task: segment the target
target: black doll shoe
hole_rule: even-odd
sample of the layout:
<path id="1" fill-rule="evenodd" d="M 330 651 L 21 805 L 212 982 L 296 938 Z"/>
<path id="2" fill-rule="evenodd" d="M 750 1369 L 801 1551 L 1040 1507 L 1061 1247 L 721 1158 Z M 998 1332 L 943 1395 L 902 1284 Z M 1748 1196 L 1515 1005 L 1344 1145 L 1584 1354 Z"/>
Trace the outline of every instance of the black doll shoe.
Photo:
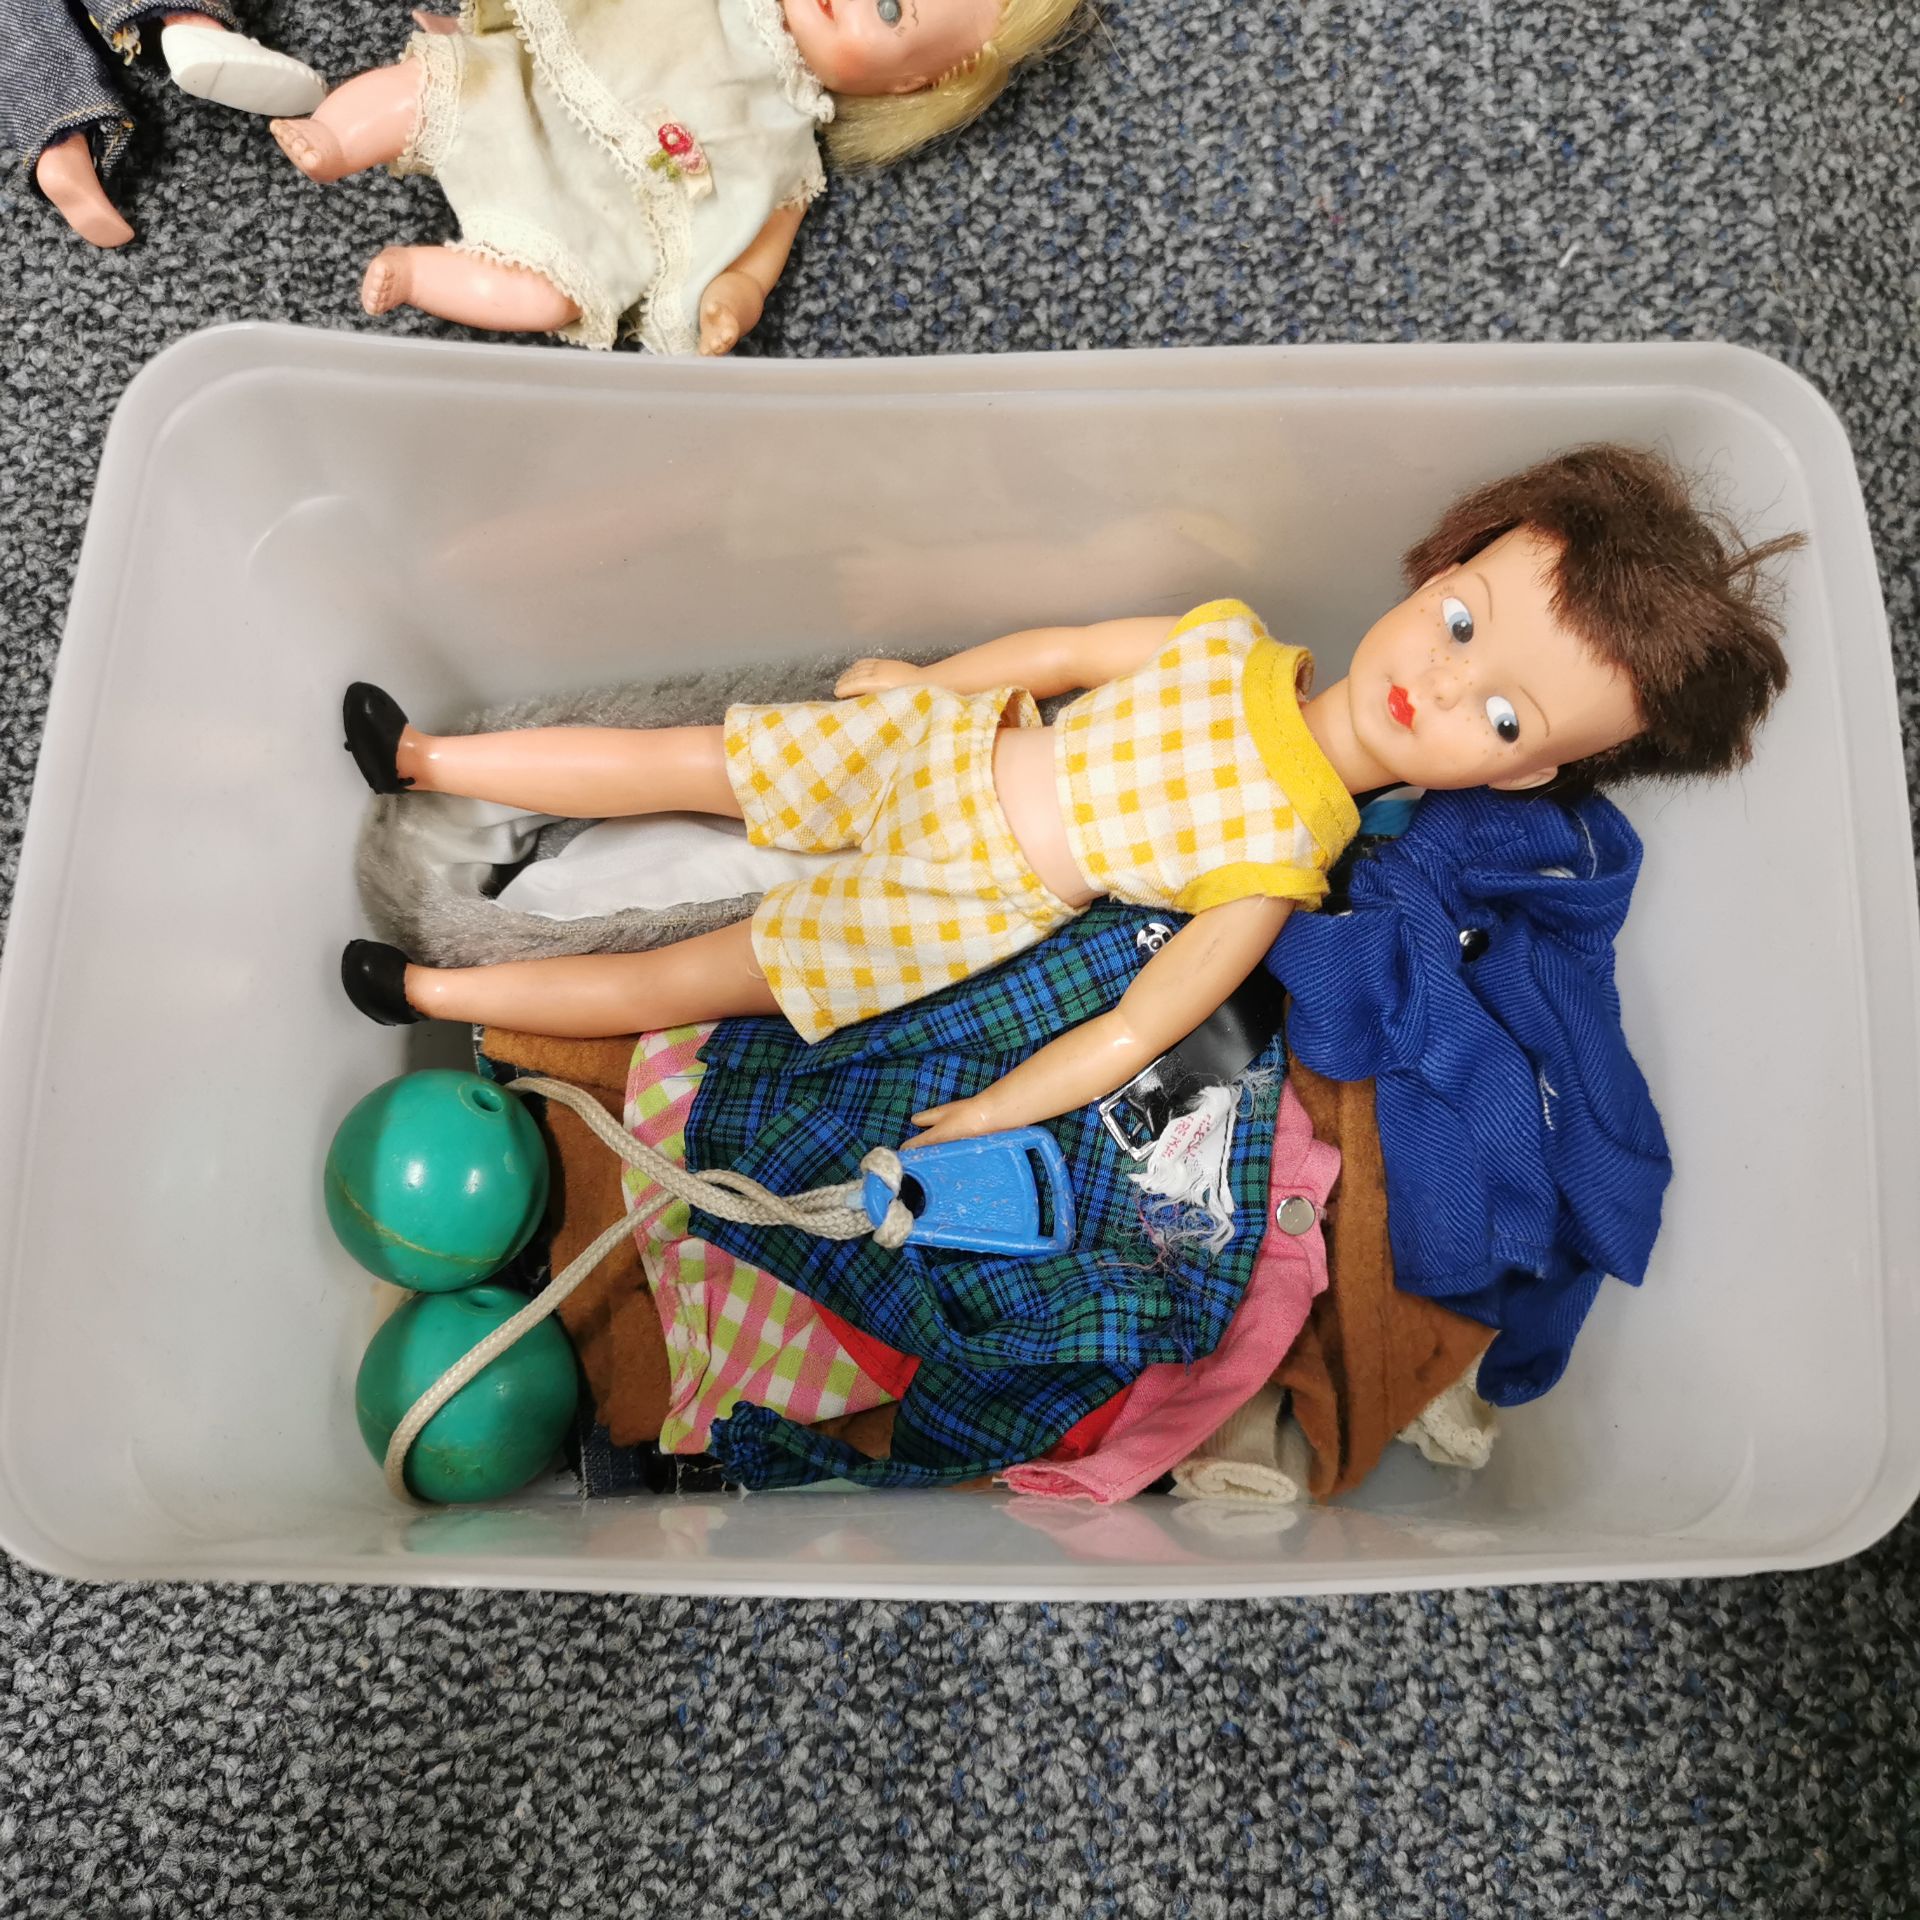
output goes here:
<path id="1" fill-rule="evenodd" d="M 407 957 L 392 945 L 357 938 L 346 945 L 341 958 L 341 982 L 347 996 L 360 1013 L 379 1024 L 394 1026 L 417 1023 L 426 1017 L 408 1005 L 403 986 Z"/>
<path id="2" fill-rule="evenodd" d="M 344 696 L 342 712 L 346 746 L 370 789 L 379 794 L 398 794 L 414 784 L 397 773 L 397 752 L 408 718 L 388 693 L 371 683 L 353 682 Z"/>

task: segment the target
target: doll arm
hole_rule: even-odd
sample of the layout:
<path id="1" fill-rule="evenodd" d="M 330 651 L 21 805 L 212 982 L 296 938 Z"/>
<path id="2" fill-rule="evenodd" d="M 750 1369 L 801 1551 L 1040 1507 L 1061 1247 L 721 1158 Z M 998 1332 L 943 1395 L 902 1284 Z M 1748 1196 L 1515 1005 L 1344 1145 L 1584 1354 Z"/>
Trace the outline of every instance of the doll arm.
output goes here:
<path id="1" fill-rule="evenodd" d="M 1003 686 L 1021 686 L 1039 698 L 1104 684 L 1141 668 L 1163 649 L 1177 621 L 1170 615 L 1119 618 L 1086 626 L 1037 628 L 1006 635 L 921 668 L 890 660 L 859 660 L 841 676 L 835 687 L 836 696 L 848 697 L 906 684 L 933 684 L 958 693 L 980 692 Z"/>
<path id="2" fill-rule="evenodd" d="M 1290 901 L 1254 896 L 1201 911 L 1149 959 L 1113 1009 L 1078 1026 L 1041 1048 L 977 1096 L 915 1113 L 913 1123 L 923 1129 L 909 1144 L 925 1144 L 1014 1128 L 1066 1113 L 1115 1091 L 1211 1016 L 1262 960 L 1291 913 Z"/>
<path id="3" fill-rule="evenodd" d="M 746 249 L 707 285 L 700 308 L 700 353 L 711 356 L 725 354 L 759 322 L 766 299 L 784 271 L 806 209 L 797 205 L 776 209 Z"/>

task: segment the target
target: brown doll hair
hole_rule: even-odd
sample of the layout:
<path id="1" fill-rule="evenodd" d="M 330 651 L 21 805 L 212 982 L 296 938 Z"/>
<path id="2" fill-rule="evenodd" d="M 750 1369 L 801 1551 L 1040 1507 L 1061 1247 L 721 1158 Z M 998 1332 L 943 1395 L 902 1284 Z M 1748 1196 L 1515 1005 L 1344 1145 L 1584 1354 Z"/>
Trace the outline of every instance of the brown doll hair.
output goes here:
<path id="1" fill-rule="evenodd" d="M 1645 730 L 1631 740 L 1563 768 L 1549 790 L 1575 793 L 1634 778 L 1674 778 L 1730 771 L 1748 762 L 1754 733 L 1789 676 L 1781 646 L 1777 587 L 1762 569 L 1805 542 L 1798 532 L 1747 547 L 1730 523 L 1697 509 L 1681 474 L 1657 455 L 1608 443 L 1574 449 L 1479 489 L 1457 501 L 1403 562 L 1408 584 L 1417 587 L 1519 526 L 1530 527 L 1560 543 L 1552 605 L 1557 616 L 1600 657 L 1625 672 L 1634 687 Z"/>
<path id="2" fill-rule="evenodd" d="M 980 52 L 920 92 L 866 96 L 835 93 L 835 117 L 824 133 L 830 160 L 845 172 L 890 165 L 925 143 L 965 127 L 999 96 L 1016 68 L 1063 45 L 1084 25 L 1083 0 L 1003 0 L 998 27 Z"/>

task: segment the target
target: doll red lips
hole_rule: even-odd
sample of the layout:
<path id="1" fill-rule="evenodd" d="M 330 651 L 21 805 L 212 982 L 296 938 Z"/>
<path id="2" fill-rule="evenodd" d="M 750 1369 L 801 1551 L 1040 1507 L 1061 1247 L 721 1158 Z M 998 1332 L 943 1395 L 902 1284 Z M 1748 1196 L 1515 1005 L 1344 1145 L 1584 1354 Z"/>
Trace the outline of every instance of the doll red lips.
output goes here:
<path id="1" fill-rule="evenodd" d="M 1391 717 L 1399 724 L 1408 729 L 1412 728 L 1415 710 L 1407 691 L 1396 683 L 1390 686 L 1387 704 Z"/>

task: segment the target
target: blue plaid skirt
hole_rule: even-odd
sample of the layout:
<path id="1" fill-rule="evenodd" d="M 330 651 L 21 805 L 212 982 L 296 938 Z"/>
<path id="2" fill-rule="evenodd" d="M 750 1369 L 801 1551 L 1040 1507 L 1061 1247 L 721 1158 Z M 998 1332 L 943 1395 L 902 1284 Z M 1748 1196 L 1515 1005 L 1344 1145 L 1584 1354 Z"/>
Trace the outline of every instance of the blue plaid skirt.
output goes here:
<path id="1" fill-rule="evenodd" d="M 1041 1258 L 988 1257 L 910 1245 L 890 1254 L 867 1240 L 827 1243 L 789 1229 L 739 1226 L 696 1212 L 696 1232 L 740 1258 L 765 1269 L 922 1364 L 897 1412 L 891 1459 L 866 1461 L 842 1442 L 794 1425 L 762 1407 L 743 1406 L 713 1428 L 712 1449 L 732 1479 L 757 1490 L 837 1477 L 877 1486 L 935 1485 L 1035 1459 L 1150 1366 L 1211 1353 L 1244 1294 L 1262 1235 L 1284 1052 L 1276 1036 L 1244 1095 L 1229 1168 L 1235 1235 L 1222 1252 L 1154 1245 L 1126 1161 L 1090 1106 L 1049 1122 L 1070 1170 L 1076 1205 L 1076 1237 L 1069 1251 Z M 703 1049 L 707 1068 L 688 1120 L 689 1165 L 735 1168 L 786 1194 L 849 1178 L 870 1146 L 896 1146 L 910 1133 L 912 1112 L 977 1092 L 1052 1037 L 1116 1004 L 1151 951 L 1158 915 L 1101 902 L 1024 954 L 928 998 L 807 1045 L 782 1018 L 726 1020 Z"/>

